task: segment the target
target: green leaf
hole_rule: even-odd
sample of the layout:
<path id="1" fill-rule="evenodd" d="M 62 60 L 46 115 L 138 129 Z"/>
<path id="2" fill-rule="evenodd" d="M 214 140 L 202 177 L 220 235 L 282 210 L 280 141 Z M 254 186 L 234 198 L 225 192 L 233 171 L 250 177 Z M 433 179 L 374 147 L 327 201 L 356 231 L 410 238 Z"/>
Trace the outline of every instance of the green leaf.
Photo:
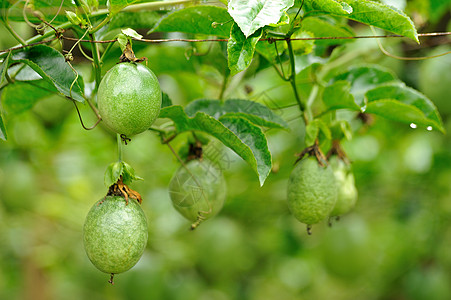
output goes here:
<path id="1" fill-rule="evenodd" d="M 5 142 L 7 139 L 7 134 L 6 129 L 3 122 L 2 114 L 0 111 L 0 139 L 4 140 Z"/>
<path id="2" fill-rule="evenodd" d="M 419 43 L 418 36 L 415 26 L 411 19 L 401 11 L 396 8 L 382 4 L 377 2 L 361 0 L 345 0 L 345 2 L 352 6 L 353 12 L 345 17 L 365 24 L 375 26 L 380 28 L 412 39 Z"/>
<path id="3" fill-rule="evenodd" d="M 1 86 L 6 79 L 6 76 L 9 65 L 10 55 L 11 57 L 11 52 L 8 52 L 8 54 L 4 60 L 0 68 L 0 84 Z"/>
<path id="4" fill-rule="evenodd" d="M 182 32 L 196 34 L 212 35 L 227 38 L 230 36 L 230 31 L 232 24 L 231 17 L 225 8 L 213 6 L 193 6 L 195 7 L 190 7 L 171 13 L 161 20 L 158 25 L 149 32 Z"/>
<path id="5" fill-rule="evenodd" d="M 313 50 L 314 45 L 314 41 L 312 40 L 293 40 L 292 42 L 292 46 L 295 54 L 301 55 L 305 55 L 311 53 Z M 294 38 L 312 38 L 313 34 L 309 32 L 301 31 L 297 31 L 296 33 L 291 36 Z"/>
<path id="6" fill-rule="evenodd" d="M 309 123 L 308 124 L 306 128 L 305 139 L 305 144 L 308 145 L 313 145 L 321 132 L 323 133 L 326 138 L 330 140 L 332 137 L 331 131 L 325 122 L 319 119 L 315 119 Z"/>
<path id="7" fill-rule="evenodd" d="M 138 1 L 136 0 L 109 0 L 108 3 L 109 4 L 108 8 L 111 14 L 112 15 L 117 13 L 121 10 L 127 6 L 136 2 Z"/>
<path id="8" fill-rule="evenodd" d="M 129 185 L 135 180 L 142 180 L 144 179 L 140 177 L 135 174 L 135 170 L 127 163 L 126 162 L 122 162 L 123 168 L 122 172 L 123 182 L 124 184 Z"/>
<path id="9" fill-rule="evenodd" d="M 65 11 L 66 16 L 71 23 L 77 26 L 81 24 L 82 22 L 82 21 L 77 15 L 77 14 L 71 11 Z"/>
<path id="10" fill-rule="evenodd" d="M 161 108 L 168 107 L 166 106 L 171 106 L 173 105 L 172 101 L 169 96 L 169 95 L 163 92 L 162 93 L 162 101 Z"/>
<path id="11" fill-rule="evenodd" d="M 352 138 L 352 134 L 353 134 L 351 126 L 349 122 L 345 120 L 335 120 L 330 127 L 331 132 L 333 141 L 334 140 L 341 140 L 344 138 L 348 139 L 346 140 L 351 140 Z"/>
<path id="12" fill-rule="evenodd" d="M 107 187 L 109 187 L 118 181 L 121 175 L 122 175 L 123 169 L 124 168 L 123 163 L 118 161 L 119 162 L 112 163 L 109 165 L 105 173 L 104 178 L 104 182 Z"/>
<path id="13" fill-rule="evenodd" d="M 220 119 L 221 123 L 231 131 L 245 144 L 250 148 L 257 165 L 256 168 L 259 176 L 260 184 L 262 185 L 271 171 L 272 163 L 271 153 L 269 151 L 266 138 L 262 130 L 248 121 L 244 119 L 232 116 L 223 115 Z"/>
<path id="14" fill-rule="evenodd" d="M 198 112 L 203 112 L 217 119 L 218 119 L 224 115 L 229 116 L 235 116 L 244 118 L 256 125 L 271 128 L 275 128 L 288 129 L 288 124 L 279 116 L 266 106 L 255 101 L 236 99 L 228 99 L 222 103 L 218 100 L 214 100 L 200 99 L 202 100 L 197 100 L 190 103 L 185 107 L 185 111 L 188 116 L 193 117 Z"/>
<path id="15" fill-rule="evenodd" d="M 117 38 L 117 43 L 118 43 L 122 53 L 123 52 L 124 52 L 128 43 L 130 42 L 130 40 L 125 34 L 119 33 L 121 34 L 118 34 L 116 38 Z"/>
<path id="16" fill-rule="evenodd" d="M 342 1 L 330 0 L 309 0 L 309 1 L 314 9 L 339 15 L 347 15 L 353 12 L 353 8 L 351 7 L 346 3 Z"/>
<path id="17" fill-rule="evenodd" d="M 285 42 L 277 44 L 278 49 L 279 53 L 276 51 L 275 44 L 265 40 L 263 41 L 259 41 L 257 44 L 255 49 L 257 53 L 264 57 L 267 60 L 274 65 L 277 61 L 276 60 L 279 54 L 280 55 L 286 47 L 286 43 Z"/>
<path id="18" fill-rule="evenodd" d="M 4 89 L 1 95 L 1 98 L 5 111 L 12 114 L 18 114 L 26 111 L 32 108 L 36 102 L 57 92 L 53 85 L 43 80 L 36 81 L 24 81 L 26 82 L 17 81 L 12 84 L 7 85 Z"/>
<path id="19" fill-rule="evenodd" d="M 135 28 L 153 28 L 160 20 L 162 16 L 162 12 L 148 11 L 134 11 L 132 12 L 122 11 L 113 17 L 108 25 L 108 30 L 110 31 L 117 28 L 122 28 L 126 27 Z"/>
<path id="20" fill-rule="evenodd" d="M 323 95 L 323 103 L 327 106 L 327 110 L 346 109 L 350 109 L 360 111 L 360 106 L 355 103 L 354 96 L 350 93 L 351 85 L 349 81 L 340 80 L 335 82 L 331 85 L 327 86 L 324 90 Z"/>
<path id="21" fill-rule="evenodd" d="M 369 25 L 375 26 L 393 33 L 408 37 L 418 42 L 418 35 L 412 20 L 405 14 L 401 11 L 393 7 L 376 2 L 363 0 L 345 0 L 341 1 L 327 0 L 308 0 L 310 5 L 315 9 L 330 13 L 334 15 L 343 17 Z"/>
<path id="22" fill-rule="evenodd" d="M 301 26 L 302 25 L 301 29 L 308 32 L 312 33 L 316 37 L 351 37 L 355 35 L 352 30 L 349 26 L 340 24 L 335 24 L 332 19 L 315 17 L 308 17 L 302 20 Z M 314 44 L 325 45 L 333 45 L 342 44 L 350 41 L 351 40 L 339 39 L 326 39 L 324 40 L 316 40 Z"/>
<path id="23" fill-rule="evenodd" d="M 417 91 L 402 84 L 388 84 L 371 90 L 366 93 L 367 104 L 365 110 L 365 112 L 379 115 L 388 119 L 410 124 L 413 123 L 419 126 L 428 127 L 430 126 L 444 133 L 445 131 L 441 118 L 435 105 L 424 95 Z"/>
<path id="24" fill-rule="evenodd" d="M 142 178 L 136 175 L 134 169 L 127 163 L 123 161 L 119 161 L 110 164 L 107 169 L 104 176 L 104 181 L 106 186 L 109 187 L 117 182 L 122 175 L 122 182 L 127 185 L 129 185 L 135 180 L 143 180 Z"/>
<path id="25" fill-rule="evenodd" d="M 251 1 L 247 0 L 230 0 L 228 4 L 228 12 L 241 29 L 246 38 L 252 35 L 259 29 L 267 25 L 278 23 L 281 18 L 288 9 L 294 5 L 294 0 L 255 0 Z"/>
<path id="26" fill-rule="evenodd" d="M 332 82 L 341 81 L 346 81 L 350 82 L 351 86 L 350 91 L 353 95 L 358 106 L 364 106 L 364 96 L 367 91 L 385 83 L 396 81 L 397 79 L 393 72 L 387 69 L 377 65 L 351 66 L 347 71 L 333 78 Z M 342 83 L 341 87 L 344 88 L 345 87 Z"/>
<path id="27" fill-rule="evenodd" d="M 261 30 L 255 33 L 247 39 L 236 24 L 234 24 L 231 31 L 229 40 L 227 45 L 228 61 L 228 65 L 232 76 L 246 69 L 250 64 L 252 60 L 255 50 L 256 45 L 262 35 L 263 31 Z"/>
<path id="28" fill-rule="evenodd" d="M 56 50 L 46 45 L 38 45 L 33 47 L 24 49 L 15 53 L 11 57 L 12 62 L 21 62 L 29 66 L 45 80 L 54 85 L 54 86 L 59 92 L 67 97 L 72 97 L 75 101 L 84 102 L 83 89 L 83 82 L 81 76 L 76 77 L 76 75 L 66 62 L 64 56 Z"/>
<path id="29" fill-rule="evenodd" d="M 132 38 L 138 39 L 138 40 L 142 39 L 143 36 L 139 34 L 134 30 L 130 28 L 125 28 L 127 29 L 122 29 L 121 32 L 126 36 Z"/>
<path id="30" fill-rule="evenodd" d="M 168 118 L 173 121 L 178 132 L 191 131 L 195 130 L 207 133 L 216 138 L 226 146 L 230 148 L 247 162 L 257 174 L 262 185 L 269 174 L 271 167 L 270 153 L 267 147 L 266 138 L 261 129 L 250 122 L 241 118 L 224 116 L 220 121 L 203 112 L 197 112 L 193 117 L 189 117 L 180 105 L 175 105 L 161 109 L 159 118 Z"/>

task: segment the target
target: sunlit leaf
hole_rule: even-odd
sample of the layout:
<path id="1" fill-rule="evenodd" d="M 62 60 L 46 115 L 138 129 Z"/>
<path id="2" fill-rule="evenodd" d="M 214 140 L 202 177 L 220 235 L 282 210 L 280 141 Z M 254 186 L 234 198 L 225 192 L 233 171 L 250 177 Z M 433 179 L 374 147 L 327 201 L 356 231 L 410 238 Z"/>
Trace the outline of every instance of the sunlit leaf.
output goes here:
<path id="1" fill-rule="evenodd" d="M 288 9 L 293 6 L 295 0 L 230 0 L 228 4 L 228 11 L 240 28 L 246 38 L 250 36 L 259 29 L 267 25 L 278 23 L 281 18 Z"/>
<path id="2" fill-rule="evenodd" d="M 262 31 L 261 30 L 254 33 L 254 34 L 247 38 L 244 35 L 236 24 L 234 24 L 231 31 L 230 38 L 227 45 L 228 61 L 229 68 L 232 76 L 246 69 L 250 64 L 252 60 L 255 50 L 256 45 L 262 35 Z"/>

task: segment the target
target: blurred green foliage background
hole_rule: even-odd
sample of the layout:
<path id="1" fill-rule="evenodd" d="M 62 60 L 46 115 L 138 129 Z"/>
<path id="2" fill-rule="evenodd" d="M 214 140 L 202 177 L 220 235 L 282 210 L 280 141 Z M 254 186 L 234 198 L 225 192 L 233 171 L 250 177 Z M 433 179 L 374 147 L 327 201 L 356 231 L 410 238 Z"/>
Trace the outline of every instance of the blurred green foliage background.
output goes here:
<path id="1" fill-rule="evenodd" d="M 89 208 L 107 192 L 102 180 L 106 166 L 116 160 L 116 138 L 102 125 L 91 132 L 82 129 L 72 103 L 54 95 L 37 103 L 32 110 L 13 117 L 6 116 L 9 140 L 0 144 L 0 299 L 216 299 L 285 299 L 397 299 L 428 300 L 451 299 L 451 140 L 448 136 L 376 118 L 370 126 L 363 126 L 344 146 L 352 162 L 360 197 L 355 210 L 330 227 L 325 222 L 313 227 L 313 236 L 308 236 L 303 225 L 290 215 L 286 203 L 286 183 L 297 153 L 303 149 L 303 125 L 295 110 L 279 110 L 280 115 L 290 123 L 291 131 L 268 131 L 274 168 L 265 185 L 260 187 L 256 176 L 240 158 L 213 140 L 206 148 L 207 154 L 217 159 L 224 169 L 228 187 L 228 197 L 221 213 L 192 232 L 188 231 L 190 224 L 177 213 L 170 203 L 167 186 L 179 164 L 167 146 L 161 144 L 157 135 L 147 132 L 136 136 L 124 150 L 124 158 L 144 180 L 131 186 L 143 196 L 143 208 L 149 220 L 149 242 L 145 253 L 138 264 L 128 272 L 116 276 L 114 287 L 108 284 L 109 275 L 99 272 L 89 261 L 82 246 L 82 226 Z M 163 89 L 176 104 L 185 104 L 196 98 L 217 98 L 220 73 L 197 60 L 186 60 L 186 44 L 165 44 L 139 49 L 136 55 L 149 57 L 149 66 L 158 76 Z M 409 85 L 420 90 L 432 99 L 441 113 L 447 132 L 451 132 L 451 55 L 423 61 L 400 61 L 382 55 L 374 40 L 360 40 L 347 45 L 346 52 L 355 54 L 353 62 L 376 63 L 390 68 Z M 254 75 L 250 72 L 235 76 L 226 92 L 226 97 L 246 97 L 267 104 L 294 102 L 289 85 L 279 81 L 271 68 Z M 413 0 L 403 4 L 422 32 L 450 30 L 450 2 Z M 385 47 L 393 53 L 408 56 L 433 55 L 451 50 L 450 38 L 423 39 L 420 46 L 397 40 L 384 41 Z M 2 28 L 0 45 L 3 50 L 15 43 Z M 171 144 L 177 150 L 183 148 L 189 138 L 187 134 L 178 137 Z M 95 121 L 88 108 L 83 106 L 82 111 L 86 124 Z M 90 65 L 81 63 L 76 67 L 89 74 Z M 104 70 L 116 62 L 118 55 L 105 63 Z"/>

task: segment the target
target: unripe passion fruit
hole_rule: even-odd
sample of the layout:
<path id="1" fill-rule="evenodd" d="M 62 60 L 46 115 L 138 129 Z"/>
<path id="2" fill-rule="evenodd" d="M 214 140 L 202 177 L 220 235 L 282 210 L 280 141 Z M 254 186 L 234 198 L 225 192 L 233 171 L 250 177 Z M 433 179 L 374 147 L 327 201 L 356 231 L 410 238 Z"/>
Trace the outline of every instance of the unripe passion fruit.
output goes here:
<path id="1" fill-rule="evenodd" d="M 98 106 L 101 117 L 107 126 L 115 132 L 129 137 L 142 132 L 148 129 L 158 116 L 160 111 L 162 98 L 161 91 L 158 80 L 154 73 L 144 65 L 133 63 L 119 63 L 109 70 L 105 75 L 100 84 L 98 91 Z"/>
<path id="2" fill-rule="evenodd" d="M 217 214 L 222 209 L 226 194 L 226 185 L 221 171 L 218 167 L 210 161 L 194 159 L 190 161 L 178 169 L 171 180 L 169 186 L 169 192 L 174 208 L 187 219 L 194 222 L 208 219 Z"/>
<path id="3" fill-rule="evenodd" d="M 335 206 L 330 214 L 331 217 L 335 216 L 339 216 L 348 213 L 355 205 L 357 200 L 358 194 L 355 184 L 354 176 L 349 167 L 342 160 L 332 156 L 330 163 L 337 183 L 338 193 L 338 197 Z"/>
<path id="4" fill-rule="evenodd" d="M 136 200 L 129 198 L 127 206 L 125 198 L 118 196 L 107 196 L 92 206 L 86 218 L 83 230 L 84 247 L 90 260 L 100 271 L 111 274 L 117 274 L 128 270 L 138 262 L 144 251 L 147 243 L 148 233 L 147 221 L 144 213 L 141 207 Z"/>
<path id="5" fill-rule="evenodd" d="M 308 157 L 297 163 L 290 176 L 288 184 L 288 205 L 290 210 L 297 219 L 303 223 L 310 225 L 317 223 L 324 219 L 329 215 L 335 204 L 337 199 L 337 189 L 334 175 L 330 166 L 324 167 L 320 166 L 315 157 Z"/>

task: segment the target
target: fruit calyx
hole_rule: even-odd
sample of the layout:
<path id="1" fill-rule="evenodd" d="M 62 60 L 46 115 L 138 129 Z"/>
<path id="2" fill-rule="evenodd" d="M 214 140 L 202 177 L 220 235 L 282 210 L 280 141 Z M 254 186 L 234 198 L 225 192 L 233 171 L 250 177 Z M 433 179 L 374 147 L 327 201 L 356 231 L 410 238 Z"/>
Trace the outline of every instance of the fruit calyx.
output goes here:
<path id="1" fill-rule="evenodd" d="M 332 156 L 336 156 L 346 164 L 349 165 L 350 163 L 350 161 L 347 155 L 341 146 L 341 145 L 339 140 L 335 140 L 332 142 L 332 146 L 330 150 L 328 151 L 327 156 L 327 160 L 329 160 Z"/>
<path id="2" fill-rule="evenodd" d="M 147 57 L 137 58 L 136 57 L 133 50 L 131 45 L 130 42 L 128 42 L 122 54 L 119 59 L 120 59 L 120 63 L 129 62 L 138 63 L 143 61 L 147 61 Z"/>
<path id="3" fill-rule="evenodd" d="M 197 139 L 194 143 L 190 143 L 189 146 L 188 155 L 186 161 L 187 162 L 197 159 L 201 161 L 202 161 L 203 157 L 203 152 L 202 143 L 198 140 Z"/>
<path id="4" fill-rule="evenodd" d="M 319 146 L 319 142 L 317 138 L 314 144 L 304 149 L 301 153 L 295 155 L 299 158 L 295 161 L 295 165 L 296 164 L 301 160 L 302 160 L 304 156 L 308 154 L 310 156 L 315 156 L 318 162 L 321 167 L 326 167 L 328 164 L 328 160 L 324 154 L 322 152 Z"/>
<path id="5" fill-rule="evenodd" d="M 126 205 L 128 205 L 129 197 L 138 201 L 139 204 L 142 204 L 142 198 L 140 194 L 136 191 L 133 190 L 123 183 L 123 179 L 121 175 L 117 182 L 110 186 L 106 196 L 104 197 L 111 196 L 120 196 L 124 197 L 126 201 Z M 99 203 L 100 205 L 103 201 Z"/>

